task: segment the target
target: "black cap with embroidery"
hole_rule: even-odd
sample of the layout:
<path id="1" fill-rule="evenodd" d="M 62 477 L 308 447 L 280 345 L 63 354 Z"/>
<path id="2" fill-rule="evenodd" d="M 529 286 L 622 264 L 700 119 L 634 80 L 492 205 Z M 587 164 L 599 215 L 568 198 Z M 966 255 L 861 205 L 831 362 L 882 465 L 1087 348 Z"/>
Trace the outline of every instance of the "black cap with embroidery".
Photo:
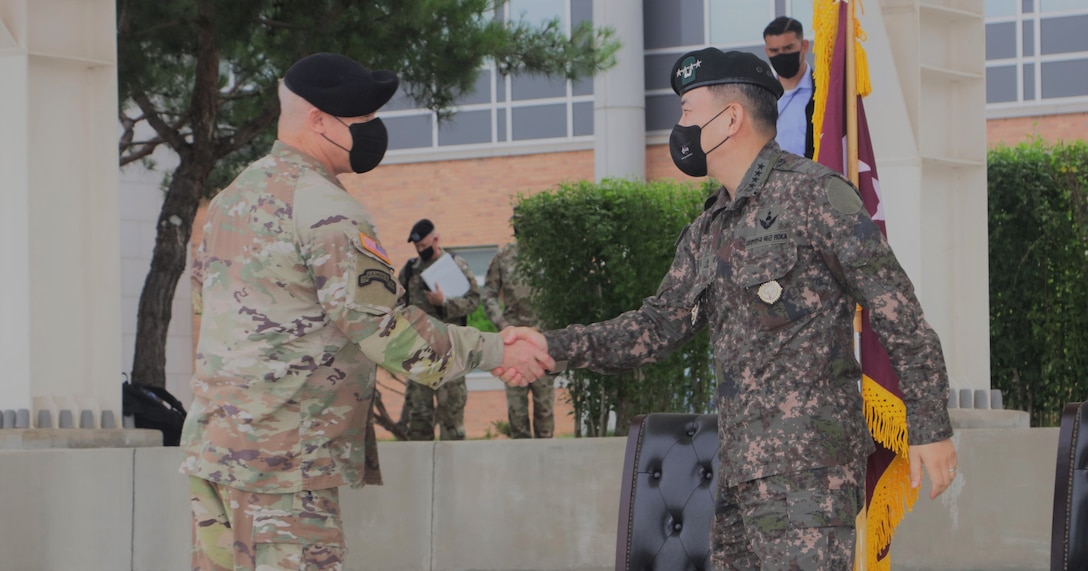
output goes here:
<path id="1" fill-rule="evenodd" d="M 286 87 L 322 111 L 338 117 L 360 117 L 375 112 L 392 98 L 399 84 L 398 76 L 392 71 L 370 71 L 355 60 L 339 54 L 329 53 L 318 53 L 300 59 L 289 68 L 284 77 Z"/>
<path id="2" fill-rule="evenodd" d="M 694 88 L 709 85 L 731 83 L 747 83 L 762 87 L 772 92 L 777 99 L 783 95 L 783 87 L 774 74 L 770 65 L 762 59 L 751 53 L 736 51 L 723 52 L 716 48 L 711 47 L 683 54 L 672 67 L 671 78 L 672 88 L 677 95 L 681 95 Z"/>
<path id="3" fill-rule="evenodd" d="M 421 219 L 413 225 L 407 241 L 411 243 L 414 242 L 418 242 L 425 238 L 433 232 L 435 227 L 433 223 L 428 219 Z"/>

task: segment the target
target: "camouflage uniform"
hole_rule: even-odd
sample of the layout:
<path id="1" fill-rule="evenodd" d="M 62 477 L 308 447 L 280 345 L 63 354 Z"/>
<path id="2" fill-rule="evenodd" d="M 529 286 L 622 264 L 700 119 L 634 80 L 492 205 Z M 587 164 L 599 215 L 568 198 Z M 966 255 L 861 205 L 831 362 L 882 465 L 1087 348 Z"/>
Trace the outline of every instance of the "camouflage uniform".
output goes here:
<path id="1" fill-rule="evenodd" d="M 947 408 L 948 379 L 939 340 L 925 320 L 910 281 L 850 183 L 823 166 L 783 151 L 772 140 L 759 152 L 731 199 L 724 187 L 707 201 L 706 208 L 680 235 L 673 264 L 656 292 L 642 307 L 606 322 L 586 326 L 576 325 L 546 334 L 552 356 L 572 366 L 606 370 L 635 367 L 662 359 L 703 327 L 709 325 L 718 386 L 720 480 L 718 490 L 720 512 L 714 532 L 716 547 L 731 544 L 739 530 L 725 528 L 722 521 L 738 508 L 742 515 L 759 501 L 752 491 L 765 487 L 765 481 L 795 478 L 800 482 L 813 478 L 809 470 L 858 466 L 875 448 L 863 417 L 859 366 L 854 356 L 852 326 L 855 302 L 870 308 L 874 327 L 900 379 L 907 411 L 910 444 L 925 444 L 952 437 Z M 790 526 L 810 527 L 805 522 L 832 521 L 843 523 L 853 550 L 853 519 L 837 516 L 857 509 L 857 493 L 852 484 L 818 502 L 804 502 L 795 495 L 781 496 L 780 507 L 810 505 L 823 513 L 789 513 Z M 778 518 L 743 519 L 748 546 L 757 543 L 756 533 L 779 526 Z M 857 473 L 837 476 L 863 484 Z M 725 554 L 716 554 L 720 567 L 725 567 Z M 809 495 L 826 494 L 826 490 L 808 489 Z M 790 548 L 803 552 L 800 541 Z"/>
<path id="2" fill-rule="evenodd" d="M 539 327 L 539 320 L 530 308 L 530 288 L 516 271 L 517 243 L 512 242 L 500 248 L 490 264 L 485 280 L 483 300 L 487 316 L 501 330 L 511 326 Z M 540 378 L 525 387 L 506 386 L 510 438 L 552 438 L 554 431 L 554 376 L 549 375 Z M 533 403 L 533 419 L 531 432 L 529 414 L 529 396 L 531 392 Z"/>
<path id="3" fill-rule="evenodd" d="M 464 375 L 447 382 L 437 389 L 415 383 L 408 383 L 405 395 L 405 406 L 408 411 L 407 433 L 410 440 L 434 441 L 434 425 L 438 423 L 440 440 L 461 440 L 465 439 L 464 414 L 468 392 Z M 419 308 L 428 315 L 446 323 L 465 325 L 468 316 L 479 306 L 481 297 L 480 289 L 467 263 L 455 255 L 454 260 L 469 282 L 470 290 L 460 297 L 447 297 L 441 306 L 434 306 L 427 300 L 425 284 L 421 274 L 437 260 L 438 256 L 427 263 L 416 257 L 408 262 L 398 275 L 398 280 L 403 289 L 398 303 Z"/>
<path id="4" fill-rule="evenodd" d="M 215 520 L 231 523 L 225 495 L 243 493 L 285 496 L 245 514 L 257 525 L 264 520 L 278 529 L 276 537 L 295 533 L 294 544 L 275 548 L 283 556 L 297 559 L 302 551 L 325 552 L 313 545 L 344 547 L 337 517 L 330 520 L 325 531 L 307 527 L 312 509 L 298 500 L 346 484 L 354 487 L 381 482 L 370 404 L 378 365 L 432 387 L 475 368 L 489 369 L 502 363 L 502 339 L 497 335 L 444 324 L 413 307 L 397 307 L 399 291 L 389 260 L 378 241 L 370 215 L 320 163 L 277 140 L 270 154 L 252 164 L 210 203 L 204 238 L 194 262 L 194 306 L 203 314 L 193 377 L 194 399 L 182 433 L 183 473 L 215 485 L 194 488 L 193 507 L 195 550 L 214 551 L 216 545 L 233 545 L 229 537 L 209 537 Z M 257 565 L 251 546 L 241 541 L 233 544 L 236 569 L 250 569 Z M 334 495 L 323 500 L 331 511 L 337 502 Z"/>

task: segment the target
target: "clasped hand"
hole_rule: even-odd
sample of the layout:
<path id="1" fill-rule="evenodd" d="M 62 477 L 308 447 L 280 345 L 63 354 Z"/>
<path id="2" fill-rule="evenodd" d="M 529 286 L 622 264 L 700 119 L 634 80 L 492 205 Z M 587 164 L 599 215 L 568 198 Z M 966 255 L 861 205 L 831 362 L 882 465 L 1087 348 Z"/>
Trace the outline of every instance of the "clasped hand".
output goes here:
<path id="1" fill-rule="evenodd" d="M 555 361 L 549 355 L 547 351 L 547 342 L 544 336 L 537 330 L 526 327 L 509 327 L 500 332 L 504 342 L 504 350 L 501 366 L 491 371 L 493 375 L 502 379 L 506 384 L 514 386 L 525 386 L 546 374 L 556 366 Z"/>

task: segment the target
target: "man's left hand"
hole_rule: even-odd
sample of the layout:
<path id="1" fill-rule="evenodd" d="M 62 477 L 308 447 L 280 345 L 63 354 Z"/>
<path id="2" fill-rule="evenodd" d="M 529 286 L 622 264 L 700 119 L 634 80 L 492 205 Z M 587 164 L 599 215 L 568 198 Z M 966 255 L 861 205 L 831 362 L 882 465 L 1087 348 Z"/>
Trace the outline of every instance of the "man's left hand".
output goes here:
<path id="1" fill-rule="evenodd" d="M 932 482 L 930 499 L 934 499 L 948 488 L 957 474 L 958 468 L 958 460 L 955 448 L 950 438 L 942 441 L 921 445 L 913 445 L 909 447 L 910 472 L 911 488 L 918 488 L 921 483 L 921 473 L 924 466 Z"/>

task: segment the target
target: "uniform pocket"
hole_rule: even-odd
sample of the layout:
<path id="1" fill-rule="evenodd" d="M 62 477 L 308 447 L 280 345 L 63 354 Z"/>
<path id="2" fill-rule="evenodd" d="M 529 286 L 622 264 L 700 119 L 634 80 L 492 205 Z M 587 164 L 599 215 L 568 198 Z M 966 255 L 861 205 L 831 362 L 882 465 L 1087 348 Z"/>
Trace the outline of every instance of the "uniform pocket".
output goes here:
<path id="1" fill-rule="evenodd" d="M 301 571 L 340 570 L 347 552 L 344 540 L 338 505 L 338 491 L 334 488 L 325 490 L 299 492 L 295 494 L 294 506 L 291 510 L 269 509 L 255 515 L 253 521 L 253 537 L 256 568 L 261 569 L 263 565 L 273 569 L 297 569 Z"/>
<path id="2" fill-rule="evenodd" d="M 742 288 L 750 310 L 757 316 L 767 330 L 773 330 L 797 321 L 809 315 L 812 310 L 805 298 L 801 285 L 795 282 L 794 272 L 798 259 L 798 247 L 792 240 L 784 243 L 752 250 L 734 250 L 732 254 L 732 278 L 735 284 Z"/>

